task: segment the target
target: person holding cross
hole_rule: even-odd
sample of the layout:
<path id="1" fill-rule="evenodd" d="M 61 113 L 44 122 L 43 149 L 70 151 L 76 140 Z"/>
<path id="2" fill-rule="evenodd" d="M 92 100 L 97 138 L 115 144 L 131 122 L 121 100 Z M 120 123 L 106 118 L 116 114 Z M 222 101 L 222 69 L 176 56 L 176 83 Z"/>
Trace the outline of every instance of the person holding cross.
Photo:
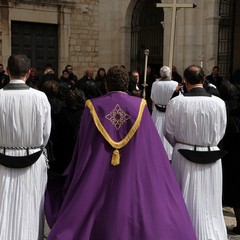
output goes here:
<path id="1" fill-rule="evenodd" d="M 173 65 L 174 45 L 175 37 L 176 20 L 177 10 L 178 10 L 182 8 L 186 9 L 189 8 L 194 8 L 198 5 L 194 4 L 191 4 L 177 3 L 177 0 L 173 0 L 173 3 L 158 3 L 157 2 L 156 7 L 163 8 L 171 8 L 172 10 L 172 14 L 171 31 L 170 40 L 169 57 L 169 65 L 168 65 L 171 70 Z"/>

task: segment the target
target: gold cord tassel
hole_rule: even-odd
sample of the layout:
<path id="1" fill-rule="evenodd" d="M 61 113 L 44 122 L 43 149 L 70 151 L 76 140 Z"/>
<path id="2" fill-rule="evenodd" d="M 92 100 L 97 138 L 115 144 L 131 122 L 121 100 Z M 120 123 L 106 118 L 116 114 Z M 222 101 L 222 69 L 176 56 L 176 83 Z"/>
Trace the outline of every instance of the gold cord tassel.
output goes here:
<path id="1" fill-rule="evenodd" d="M 116 166 L 120 164 L 120 155 L 119 150 L 116 149 L 113 151 L 111 163 L 113 166 Z"/>

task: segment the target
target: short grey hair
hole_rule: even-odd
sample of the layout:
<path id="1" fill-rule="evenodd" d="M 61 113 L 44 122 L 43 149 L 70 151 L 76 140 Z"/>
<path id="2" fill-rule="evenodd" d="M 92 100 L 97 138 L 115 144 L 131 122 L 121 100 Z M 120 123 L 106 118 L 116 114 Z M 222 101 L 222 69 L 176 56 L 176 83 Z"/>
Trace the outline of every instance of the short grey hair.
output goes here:
<path id="1" fill-rule="evenodd" d="M 166 77 L 170 78 L 171 76 L 171 71 L 169 67 L 167 66 L 163 66 L 160 70 L 160 74 L 162 78 Z"/>

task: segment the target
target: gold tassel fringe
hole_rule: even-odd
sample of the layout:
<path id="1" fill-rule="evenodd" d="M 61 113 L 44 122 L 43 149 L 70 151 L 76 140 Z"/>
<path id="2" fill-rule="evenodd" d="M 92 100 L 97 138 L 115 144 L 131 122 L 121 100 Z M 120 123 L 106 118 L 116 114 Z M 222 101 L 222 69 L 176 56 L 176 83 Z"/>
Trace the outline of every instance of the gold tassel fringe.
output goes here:
<path id="1" fill-rule="evenodd" d="M 111 163 L 113 166 L 116 166 L 120 164 L 120 155 L 119 150 L 116 149 L 113 151 Z"/>

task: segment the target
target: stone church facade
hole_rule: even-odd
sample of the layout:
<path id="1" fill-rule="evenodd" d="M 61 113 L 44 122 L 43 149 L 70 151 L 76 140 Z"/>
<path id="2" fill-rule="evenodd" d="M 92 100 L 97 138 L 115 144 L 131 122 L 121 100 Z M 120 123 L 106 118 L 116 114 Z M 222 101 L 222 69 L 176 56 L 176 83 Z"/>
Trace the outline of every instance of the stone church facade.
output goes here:
<path id="1" fill-rule="evenodd" d="M 148 61 L 157 69 L 163 65 L 168 65 L 171 29 L 172 9 L 168 8 L 157 8 L 155 3 L 172 3 L 172 0 L 67 0 L 0 0 L 0 63 L 6 64 L 9 55 L 18 51 L 24 52 L 31 57 L 33 63 L 37 68 L 42 69 L 46 63 L 52 62 L 59 75 L 64 67 L 68 64 L 73 65 L 75 74 L 80 78 L 88 67 L 92 67 L 95 71 L 102 66 L 106 69 L 115 64 L 124 65 L 129 70 L 138 69 L 141 73 L 143 69 L 145 56 L 144 52 L 145 48 L 150 50 Z M 240 4 L 235 0 L 197 0 L 197 8 L 177 9 L 173 64 L 177 66 L 178 70 L 182 75 L 184 68 L 191 64 L 202 65 L 208 75 L 214 65 L 218 65 L 226 76 L 235 69 L 240 67 L 239 32 L 239 17 L 236 21 L 236 12 L 240 10 Z M 193 0 L 178 0 L 177 3 L 193 3 Z M 226 17 L 226 12 L 228 17 L 224 22 L 221 16 Z"/>

